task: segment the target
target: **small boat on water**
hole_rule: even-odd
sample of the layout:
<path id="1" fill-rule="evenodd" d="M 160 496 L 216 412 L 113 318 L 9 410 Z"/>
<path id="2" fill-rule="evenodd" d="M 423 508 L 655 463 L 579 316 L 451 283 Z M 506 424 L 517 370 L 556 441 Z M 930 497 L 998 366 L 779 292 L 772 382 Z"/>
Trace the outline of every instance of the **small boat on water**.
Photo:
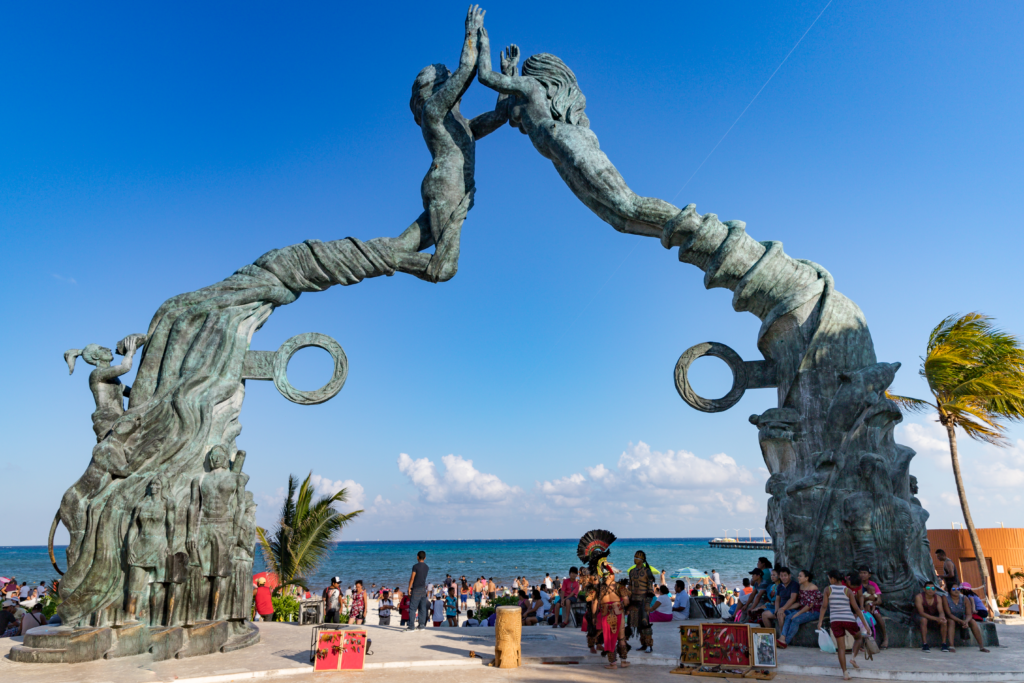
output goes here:
<path id="1" fill-rule="evenodd" d="M 772 542 L 766 539 L 757 541 L 749 540 L 745 541 L 732 538 L 715 538 L 709 541 L 709 546 L 713 548 L 745 549 L 772 550 Z"/>

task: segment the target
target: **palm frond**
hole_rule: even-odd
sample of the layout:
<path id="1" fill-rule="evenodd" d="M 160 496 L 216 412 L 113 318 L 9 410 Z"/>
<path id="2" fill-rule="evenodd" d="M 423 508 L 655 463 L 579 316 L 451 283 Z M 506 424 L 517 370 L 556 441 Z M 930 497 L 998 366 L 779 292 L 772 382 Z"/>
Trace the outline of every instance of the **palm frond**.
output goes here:
<path id="1" fill-rule="evenodd" d="M 930 408 L 934 410 L 935 406 L 929 402 L 921 399 L 892 394 L 886 390 L 885 395 L 886 398 L 895 402 L 903 411 L 910 412 L 925 412 Z"/>
<path id="2" fill-rule="evenodd" d="M 322 496 L 314 500 L 315 488 L 311 483 L 311 472 L 300 485 L 294 476 L 289 476 L 288 493 L 282 507 L 282 516 L 271 534 L 261 528 L 257 530 L 267 566 L 278 575 L 281 587 L 293 584 L 301 585 L 308 588 L 306 577 L 312 575 L 329 555 L 332 543 L 340 530 L 364 511 L 360 510 L 346 514 L 341 513 L 332 506 L 336 503 L 345 503 L 348 498 L 348 489 L 342 489 L 332 495 Z"/>

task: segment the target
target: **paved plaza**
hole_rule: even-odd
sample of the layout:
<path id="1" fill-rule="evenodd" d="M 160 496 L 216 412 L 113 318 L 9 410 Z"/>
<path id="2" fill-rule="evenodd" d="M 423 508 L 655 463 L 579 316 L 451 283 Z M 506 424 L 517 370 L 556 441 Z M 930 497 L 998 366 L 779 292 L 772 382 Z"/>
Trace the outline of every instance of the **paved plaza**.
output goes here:
<path id="1" fill-rule="evenodd" d="M 289 681 L 324 680 L 356 675 L 373 679 L 432 681 L 456 682 L 463 679 L 505 681 L 600 681 L 625 679 L 626 672 L 603 670 L 604 659 L 587 651 L 584 635 L 577 630 L 530 627 L 523 629 L 523 669 L 498 671 L 486 665 L 494 654 L 494 628 L 427 629 L 409 634 L 399 627 L 367 626 L 374 654 L 367 658 L 364 673 L 313 674 L 309 663 L 310 627 L 284 623 L 260 623 L 262 641 L 255 646 L 230 653 L 154 663 L 147 655 L 69 665 L 22 664 L 11 662 L 5 655 L 21 638 L 0 639 L 0 682 L 9 683 L 162 683 L 166 682 L 223 683 L 256 679 Z M 855 678 L 874 680 L 942 681 L 1024 681 L 1024 624 L 997 626 L 1001 645 L 986 656 L 973 648 L 961 648 L 953 654 L 905 649 L 886 650 L 872 661 L 861 662 L 861 670 L 853 672 Z M 679 649 L 678 623 L 654 623 L 655 652 L 650 655 L 632 651 L 630 680 L 681 682 L 689 679 L 671 675 Z M 811 648 L 791 648 L 779 652 L 779 680 L 813 680 L 841 675 L 836 657 Z"/>

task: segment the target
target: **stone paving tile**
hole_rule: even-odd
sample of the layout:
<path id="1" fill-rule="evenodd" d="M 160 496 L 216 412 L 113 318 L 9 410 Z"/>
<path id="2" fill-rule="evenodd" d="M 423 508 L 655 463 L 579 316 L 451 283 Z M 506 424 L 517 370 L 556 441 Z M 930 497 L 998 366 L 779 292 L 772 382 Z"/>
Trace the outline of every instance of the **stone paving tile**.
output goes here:
<path id="1" fill-rule="evenodd" d="M 625 672 L 603 670 L 603 659 L 587 652 L 584 635 L 577 630 L 530 627 L 523 630 L 523 656 L 529 665 L 510 675 L 482 665 L 493 656 L 494 629 L 442 628 L 408 633 L 400 627 L 367 626 L 375 653 L 366 660 L 391 679 L 415 675 L 418 681 L 444 679 L 444 683 L 456 683 L 464 677 L 524 683 L 539 683 L 546 680 L 571 681 L 602 681 L 625 677 Z M 311 680 L 308 657 L 311 629 L 290 624 L 261 624 L 261 643 L 237 652 L 153 663 L 146 655 L 72 665 L 15 664 L 5 657 L 8 649 L 21 639 L 0 639 L 0 680 L 4 683 L 160 683 L 199 678 L 225 682 L 253 677 L 251 672 L 284 671 L 272 678 L 287 681 Z M 892 671 L 933 672 L 1024 672 L 1024 626 L 998 626 L 1002 646 L 986 656 L 973 648 L 961 648 L 954 654 L 904 649 L 882 651 L 873 662 L 862 662 L 862 678 L 876 673 L 879 678 Z M 654 624 L 655 654 L 630 653 L 632 678 L 655 679 L 680 683 L 690 679 L 669 675 L 680 643 L 676 624 Z M 780 666 L 819 668 L 791 673 L 807 673 L 811 679 L 839 671 L 837 657 L 809 648 L 791 648 L 779 652 Z M 578 665 L 539 665 L 543 659 L 579 661 Z M 334 674 L 316 674 L 316 681 L 335 680 Z M 470 650 L 485 659 L 469 659 Z M 417 664 L 413 669 L 392 668 Z M 370 677 L 372 669 L 360 675 Z"/>

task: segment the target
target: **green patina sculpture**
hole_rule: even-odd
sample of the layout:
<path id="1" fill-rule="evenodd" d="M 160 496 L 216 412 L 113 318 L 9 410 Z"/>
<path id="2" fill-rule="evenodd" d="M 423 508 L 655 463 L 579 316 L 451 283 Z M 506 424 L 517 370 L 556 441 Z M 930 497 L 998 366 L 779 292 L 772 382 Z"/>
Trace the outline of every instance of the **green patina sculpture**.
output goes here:
<path id="1" fill-rule="evenodd" d="M 517 72 L 518 47 L 508 47 L 500 75 L 492 71 L 483 11 L 470 7 L 459 69 L 452 75 L 441 64 L 425 68 L 414 82 L 411 108 L 434 160 L 421 188 L 425 212 L 396 239 L 309 241 L 269 252 L 217 284 L 167 300 L 155 314 L 146 333 L 130 335 L 117 344 L 125 362 L 111 368 L 112 351 L 93 345 L 64 354 L 71 370 L 78 354 L 96 367 L 89 380 L 98 407 L 92 418 L 98 440 L 85 473 L 64 495 L 56 518 L 70 531 L 67 572 L 61 583 L 61 629 L 35 629 L 11 655 L 21 661 L 64 661 L 131 654 L 148 649 L 157 656 L 187 656 L 247 646 L 259 638 L 249 622 L 256 507 L 242 471 L 245 453 L 235 447 L 246 380 L 272 380 L 287 399 L 307 405 L 326 401 L 342 389 L 349 363 L 338 342 L 314 332 L 295 336 L 275 352 L 249 350 L 252 337 L 277 307 L 295 302 L 300 295 L 401 271 L 434 283 L 451 278 L 457 269 L 460 230 L 473 199 L 475 142 L 507 121 L 526 135 L 584 204 L 620 232 L 654 237 L 705 272 L 705 286 L 731 289 L 734 310 L 751 312 L 763 321 L 757 342 L 765 360 L 745 362 L 724 344 L 704 343 L 685 351 L 676 366 L 675 377 L 680 396 L 696 409 L 712 412 L 731 408 L 748 388 L 777 388 L 778 406 L 752 417 L 769 472 L 767 527 L 773 538 L 777 563 L 817 571 L 869 564 L 891 607 L 906 609 L 921 581 L 931 576 L 925 520 L 908 464 L 915 453 L 892 438 L 901 411 L 884 395 L 900 364 L 877 363 L 867 323 L 858 307 L 836 290 L 831 275 L 819 265 L 787 256 L 778 242 L 757 242 L 746 234 L 744 224 L 635 194 L 602 151 L 584 112 L 586 101 L 571 70 L 553 54 L 534 55 Z M 309 344 L 325 348 L 334 358 L 334 373 L 325 388 L 307 392 L 292 388 L 285 373 L 291 354 Z M 731 366 L 735 384 L 725 397 L 711 401 L 695 394 L 686 375 L 691 362 L 704 355 L 719 356 Z M 481 83 L 500 92 L 495 110 L 469 121 L 457 109 L 475 69 Z M 116 378 L 129 370 L 136 347 L 143 348 L 137 379 L 130 390 Z M 434 255 L 420 253 L 436 243 Z"/>
<path id="2" fill-rule="evenodd" d="M 538 151 L 553 162 L 559 174 L 576 196 L 603 220 L 620 232 L 659 237 L 664 248 L 678 248 L 679 260 L 703 269 L 705 288 L 724 287 L 734 292 L 733 309 L 752 313 L 762 320 L 757 345 L 766 360 L 744 362 L 731 348 L 715 343 L 700 344 L 682 353 L 674 373 L 681 398 L 700 411 L 717 412 L 733 406 L 748 388 L 777 388 L 779 405 L 749 419 L 757 427 L 762 454 L 770 472 L 767 529 L 772 536 L 777 563 L 820 573 L 835 566 L 847 571 L 866 563 L 872 569 L 891 609 L 908 613 L 921 582 L 933 576 L 924 524 L 928 514 L 912 494 L 909 464 L 915 451 L 895 442 L 892 431 L 902 418 L 899 407 L 884 395 L 900 364 L 878 363 L 866 320 L 858 307 L 837 291 L 830 273 L 815 263 L 788 257 L 778 242 L 758 242 L 746 234 L 743 221 L 720 222 L 714 214 L 699 215 L 691 204 L 681 210 L 662 200 L 640 196 L 631 190 L 600 147 L 584 111 L 586 102 L 573 73 L 558 57 L 544 53 L 525 60 L 521 75 L 491 72 L 487 30 L 482 28 L 478 78 L 482 84 L 514 97 L 509 122 L 528 135 Z M 733 387 L 723 399 L 711 400 L 698 396 L 687 380 L 688 365 L 703 355 L 718 356 L 728 363 L 734 374 Z"/>

